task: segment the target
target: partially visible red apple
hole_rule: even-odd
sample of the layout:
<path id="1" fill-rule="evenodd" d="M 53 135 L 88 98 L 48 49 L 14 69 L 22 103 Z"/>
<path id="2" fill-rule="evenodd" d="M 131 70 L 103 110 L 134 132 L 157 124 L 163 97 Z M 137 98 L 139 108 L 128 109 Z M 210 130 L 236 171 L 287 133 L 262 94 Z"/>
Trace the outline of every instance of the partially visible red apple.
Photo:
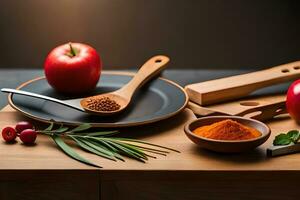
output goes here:
<path id="1" fill-rule="evenodd" d="M 291 117 L 295 119 L 296 121 L 300 122 L 300 80 L 296 80 L 298 81 L 293 82 L 289 88 L 287 93 L 286 106 L 289 113 Z"/>
<path id="2" fill-rule="evenodd" d="M 94 48 L 88 45 L 79 43 L 69 43 L 57 47 L 50 52 L 47 57 L 44 64 L 44 69 L 46 78 L 48 82 L 53 88 L 62 93 L 73 94 L 79 94 L 91 91 L 93 89 L 94 89 L 101 75 L 102 65 L 100 57 Z"/>

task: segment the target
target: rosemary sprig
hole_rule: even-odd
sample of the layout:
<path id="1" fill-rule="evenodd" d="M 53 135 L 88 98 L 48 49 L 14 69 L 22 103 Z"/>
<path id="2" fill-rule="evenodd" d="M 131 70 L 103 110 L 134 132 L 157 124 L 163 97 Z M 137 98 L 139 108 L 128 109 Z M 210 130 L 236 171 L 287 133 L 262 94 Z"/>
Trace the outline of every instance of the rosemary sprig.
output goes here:
<path id="1" fill-rule="evenodd" d="M 53 122 L 45 129 L 37 132 L 50 136 L 61 150 L 67 155 L 76 160 L 91 166 L 101 167 L 84 158 L 73 150 L 69 145 L 64 142 L 64 140 L 71 140 L 75 142 L 80 148 L 91 153 L 113 161 L 121 160 L 125 162 L 124 156 L 132 158 L 136 160 L 144 163 L 150 158 L 157 158 L 153 154 L 165 156 L 171 151 L 178 152 L 177 150 L 167 147 L 139 140 L 132 139 L 126 138 L 119 138 L 111 137 L 119 133 L 118 131 L 102 131 L 94 132 L 90 131 L 91 125 L 86 123 L 80 125 L 70 130 L 70 129 L 62 124 L 57 128 L 55 130 L 55 126 Z"/>

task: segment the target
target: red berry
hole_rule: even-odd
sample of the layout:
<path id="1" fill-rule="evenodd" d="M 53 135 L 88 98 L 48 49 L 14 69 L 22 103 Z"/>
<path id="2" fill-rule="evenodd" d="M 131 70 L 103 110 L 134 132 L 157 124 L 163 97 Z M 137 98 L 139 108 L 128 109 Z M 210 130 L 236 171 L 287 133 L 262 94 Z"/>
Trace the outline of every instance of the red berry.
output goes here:
<path id="1" fill-rule="evenodd" d="M 23 130 L 20 134 L 19 137 L 24 144 L 34 144 L 35 141 L 37 136 L 37 132 L 35 130 L 31 129 L 27 129 Z"/>
<path id="2" fill-rule="evenodd" d="M 18 122 L 16 125 L 15 130 L 18 132 L 16 133 L 21 133 L 23 130 L 28 129 L 33 129 L 33 125 L 30 123 L 26 121 L 20 121 L 22 122 Z"/>
<path id="3" fill-rule="evenodd" d="M 15 139 L 17 136 L 17 134 L 14 128 L 10 127 L 5 127 L 2 131 L 2 135 L 3 139 L 7 142 L 11 142 L 16 140 Z"/>

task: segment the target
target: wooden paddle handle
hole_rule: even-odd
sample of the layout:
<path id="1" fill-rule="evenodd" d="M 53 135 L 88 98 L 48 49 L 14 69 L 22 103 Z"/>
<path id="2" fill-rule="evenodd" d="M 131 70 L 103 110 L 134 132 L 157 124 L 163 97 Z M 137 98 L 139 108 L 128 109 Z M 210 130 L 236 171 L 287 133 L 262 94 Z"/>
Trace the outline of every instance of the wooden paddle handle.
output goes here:
<path id="1" fill-rule="evenodd" d="M 191 109 L 195 115 L 202 117 L 206 116 L 215 115 L 229 115 L 231 114 L 225 113 L 223 113 L 213 109 L 209 108 L 203 107 L 190 101 L 189 101 L 187 105 L 187 108 Z"/>
<path id="2" fill-rule="evenodd" d="M 241 116 L 247 117 L 247 116 L 253 119 L 259 120 L 260 121 L 264 121 L 269 120 L 279 115 L 287 113 L 285 100 L 277 102 L 275 102 L 268 104 L 264 104 L 248 109 L 236 114 L 236 115 Z"/>
<path id="3" fill-rule="evenodd" d="M 286 64 L 260 71 L 239 75 L 204 82 L 188 85 L 185 88 L 189 96 L 190 100 L 199 104 L 200 105 L 207 105 L 235 99 L 243 97 L 258 89 L 259 89 L 276 84 L 300 78 L 300 61 Z"/>
<path id="4" fill-rule="evenodd" d="M 240 110 L 237 112 L 226 113 L 211 108 L 207 108 L 191 102 L 188 103 L 187 107 L 193 111 L 193 113 L 200 117 L 206 116 L 217 115 L 233 115 L 252 118 L 252 119 L 256 119 L 260 121 L 264 121 L 269 120 L 279 115 L 283 114 L 287 112 L 285 106 L 285 100 L 284 100 L 276 102 L 269 103 L 265 103 L 261 102 L 256 106 L 249 106 L 249 108 L 241 106 L 236 106 L 236 110 Z"/>
<path id="5" fill-rule="evenodd" d="M 155 76 L 159 74 L 166 66 L 170 59 L 167 56 L 159 55 L 151 58 L 145 63 L 143 65 L 139 70 L 132 80 L 119 90 L 118 93 L 119 94 L 125 93 L 123 95 L 127 97 L 131 97 L 138 88 L 140 87 L 150 79 Z"/>

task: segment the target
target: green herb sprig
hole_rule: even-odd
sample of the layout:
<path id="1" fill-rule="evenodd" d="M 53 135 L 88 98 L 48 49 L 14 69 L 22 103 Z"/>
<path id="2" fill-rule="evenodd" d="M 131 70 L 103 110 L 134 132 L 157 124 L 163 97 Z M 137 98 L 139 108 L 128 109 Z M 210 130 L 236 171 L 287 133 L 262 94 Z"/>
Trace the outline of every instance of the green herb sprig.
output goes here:
<path id="1" fill-rule="evenodd" d="M 293 144 L 297 143 L 300 138 L 300 132 L 297 130 L 292 130 L 287 133 L 282 133 L 276 136 L 273 142 L 274 147 L 275 146 L 286 145 Z"/>
<path id="2" fill-rule="evenodd" d="M 144 141 L 126 138 L 111 137 L 119 133 L 118 131 L 108 131 L 94 132 L 88 131 L 91 127 L 91 125 L 86 123 L 80 125 L 70 130 L 70 129 L 62 124 L 59 128 L 54 129 L 54 123 L 51 123 L 47 128 L 38 132 L 42 134 L 45 134 L 51 137 L 59 148 L 67 155 L 72 158 L 85 164 L 101 168 L 101 166 L 95 164 L 88 160 L 84 158 L 73 150 L 69 145 L 65 143 L 65 139 L 69 140 L 73 140 L 78 146 L 84 150 L 107 159 L 114 161 L 120 160 L 125 162 L 124 156 L 129 157 L 141 162 L 146 162 L 150 158 L 156 158 L 155 154 L 165 156 L 171 151 L 178 152 L 177 150 L 170 148 L 150 143 Z"/>

